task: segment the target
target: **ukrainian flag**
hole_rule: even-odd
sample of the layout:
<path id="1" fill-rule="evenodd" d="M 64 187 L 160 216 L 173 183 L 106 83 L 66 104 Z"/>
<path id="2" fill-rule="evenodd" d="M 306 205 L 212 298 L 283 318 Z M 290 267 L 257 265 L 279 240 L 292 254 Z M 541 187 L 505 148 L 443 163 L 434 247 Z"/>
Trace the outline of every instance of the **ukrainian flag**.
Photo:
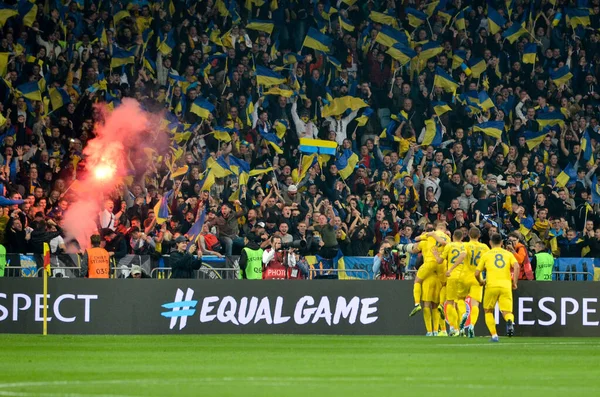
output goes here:
<path id="1" fill-rule="evenodd" d="M 336 98 L 328 105 L 322 108 L 322 117 L 336 116 L 343 114 L 346 110 L 351 109 L 349 110 L 354 111 L 364 107 L 367 107 L 368 105 L 365 101 L 359 98 L 351 96 L 346 96 L 342 97 Z"/>
<path id="2" fill-rule="evenodd" d="M 21 17 L 23 24 L 28 27 L 31 27 L 35 21 L 37 14 L 38 8 L 36 4 L 26 0 L 21 0 L 18 4 L 18 12 Z"/>
<path id="3" fill-rule="evenodd" d="M 388 48 L 387 53 L 393 58 L 400 62 L 401 65 L 403 66 L 411 61 L 418 54 L 414 50 L 407 46 L 399 42 L 392 45 L 394 46 Z"/>
<path id="4" fill-rule="evenodd" d="M 157 50 L 160 51 L 163 56 L 169 55 L 175 47 L 177 45 L 173 36 L 173 30 L 172 30 L 167 33 L 167 34 L 163 41 L 160 41 L 158 47 L 157 45 Z"/>
<path id="5" fill-rule="evenodd" d="M 544 130 L 536 132 L 532 131 L 526 131 L 524 134 L 525 140 L 526 138 L 526 143 L 530 151 L 532 150 L 542 143 L 546 136 L 548 131 L 547 129 L 542 129 Z"/>
<path id="6" fill-rule="evenodd" d="M 550 70 L 550 79 L 558 86 L 560 86 L 567 83 L 573 76 L 568 66 L 567 67 L 566 65 L 554 71 L 555 70 Z"/>
<path id="7" fill-rule="evenodd" d="M 524 34 L 527 34 L 528 32 L 525 28 L 523 23 L 513 23 L 513 25 L 508 29 L 504 32 L 502 33 L 502 37 L 507 40 L 512 44 L 520 37 Z"/>
<path id="8" fill-rule="evenodd" d="M 488 23 L 491 35 L 494 35 L 502 30 L 503 27 L 507 22 L 505 18 L 499 14 L 497 10 L 488 5 Z"/>
<path id="9" fill-rule="evenodd" d="M 440 101 L 435 101 L 437 102 L 432 102 L 432 105 L 435 113 L 438 117 L 444 114 L 449 111 L 453 110 L 452 109 L 446 102 Z"/>
<path id="10" fill-rule="evenodd" d="M 461 10 L 455 17 L 454 25 L 456 29 L 461 30 L 466 30 L 465 19 L 464 14 L 464 10 Z"/>
<path id="11" fill-rule="evenodd" d="M 31 100 L 36 101 L 42 101 L 41 92 L 38 82 L 34 81 L 26 83 L 20 85 L 20 86 L 16 87 L 16 91 L 20 93 L 24 97 Z"/>
<path id="12" fill-rule="evenodd" d="M 565 118 L 562 113 L 558 111 L 553 112 L 541 113 L 536 116 L 536 120 L 541 127 L 552 126 L 557 125 L 564 126 L 565 122 L 564 120 Z"/>
<path id="13" fill-rule="evenodd" d="M 452 58 L 452 69 L 455 69 L 461 66 L 461 64 L 465 63 L 467 55 L 465 50 L 456 50 L 453 55 Z"/>
<path id="14" fill-rule="evenodd" d="M 577 171 L 570 162 L 565 168 L 556 178 L 556 185 L 559 187 L 564 187 L 573 183 L 576 181 Z"/>
<path id="15" fill-rule="evenodd" d="M 386 14 L 374 11 L 371 11 L 369 18 L 370 19 L 375 22 L 384 25 L 388 25 L 397 28 L 398 24 L 396 18 L 393 16 Z"/>
<path id="16" fill-rule="evenodd" d="M 250 173 L 250 167 L 249 163 L 236 157 L 232 155 L 229 156 L 230 165 L 230 169 L 232 170 L 237 174 L 246 173 L 246 174 Z"/>
<path id="17" fill-rule="evenodd" d="M 590 12 L 589 8 L 579 8 L 575 9 L 571 8 L 566 8 L 566 14 L 567 24 L 569 24 L 574 30 L 580 25 L 584 27 L 591 25 L 590 18 Z"/>
<path id="18" fill-rule="evenodd" d="M 282 96 L 288 98 L 292 97 L 294 93 L 292 90 L 280 89 L 282 88 L 275 87 L 271 87 L 269 90 L 264 93 L 264 95 L 271 95 Z"/>
<path id="19" fill-rule="evenodd" d="M 199 96 L 192 104 L 190 111 L 195 114 L 204 119 L 208 119 L 210 113 L 214 112 L 215 108 L 213 104 L 209 102 L 205 99 Z"/>
<path id="20" fill-rule="evenodd" d="M 52 106 L 53 111 L 54 111 L 71 102 L 70 97 L 66 91 L 62 88 L 49 88 L 49 95 Z"/>
<path id="21" fill-rule="evenodd" d="M 156 219 L 156 223 L 160 225 L 167 221 L 169 214 L 169 200 L 172 194 L 173 194 L 173 190 L 168 191 L 156 204 L 154 208 L 154 211 Z"/>
<path id="22" fill-rule="evenodd" d="M 8 61 L 10 56 L 10 52 L 3 52 L 1 53 L 0 54 L 0 78 L 4 78 L 6 76 L 8 68 Z"/>
<path id="23" fill-rule="evenodd" d="M 335 57 L 327 55 L 327 60 L 334 66 L 336 70 L 340 71 L 342 70 L 342 66 L 340 61 L 335 58 Z"/>
<path id="24" fill-rule="evenodd" d="M 355 168 L 359 161 L 358 156 L 349 149 L 345 149 L 336 160 L 335 163 L 339 174 L 342 179 L 346 179 L 353 173 Z"/>
<path id="25" fill-rule="evenodd" d="M 269 172 L 274 171 L 274 169 L 273 167 L 270 167 L 266 168 L 260 168 L 252 169 L 249 173 L 249 177 L 265 174 Z"/>
<path id="26" fill-rule="evenodd" d="M 211 170 L 207 169 L 204 176 L 198 183 L 200 187 L 200 191 L 210 191 L 210 189 L 215 182 L 215 176 Z M 212 161 L 212 158 L 208 159 Z"/>
<path id="27" fill-rule="evenodd" d="M 459 85 L 453 80 L 451 76 L 446 73 L 443 69 L 436 65 L 436 70 L 434 80 L 434 85 L 443 88 L 447 92 L 455 92 Z"/>
<path id="28" fill-rule="evenodd" d="M 409 25 L 413 27 L 418 27 L 426 21 L 428 17 L 426 16 L 428 15 L 421 11 L 419 11 L 411 7 L 408 7 L 404 10 L 406 11 L 406 15 L 408 19 Z"/>
<path id="29" fill-rule="evenodd" d="M 362 116 L 357 117 L 356 119 L 357 125 L 362 127 L 368 123 L 370 117 L 374 112 L 372 108 L 368 108 L 364 109 L 361 115 Z"/>
<path id="30" fill-rule="evenodd" d="M 597 175 L 594 175 L 592 179 L 591 193 L 592 199 L 592 203 L 596 204 L 600 203 L 600 186 L 598 183 L 598 179 Z"/>
<path id="31" fill-rule="evenodd" d="M 474 59 L 470 59 L 469 62 L 469 66 L 471 70 L 472 74 L 474 78 L 478 78 L 480 77 L 482 73 L 484 73 L 487 67 L 485 60 L 480 58 L 476 58 Z"/>
<path id="32" fill-rule="evenodd" d="M 528 64 L 535 64 L 536 60 L 537 52 L 537 45 L 534 43 L 529 43 L 525 45 L 522 59 L 523 63 Z"/>
<path id="33" fill-rule="evenodd" d="M 115 68 L 123 65 L 130 64 L 134 63 L 135 59 L 134 51 L 130 51 L 120 48 L 113 44 L 112 55 L 110 67 Z"/>
<path id="34" fill-rule="evenodd" d="M 502 121 L 489 121 L 484 123 L 476 124 L 473 128 L 474 131 L 480 131 L 491 137 L 495 138 L 500 139 L 503 131 L 505 123 Z"/>
<path id="35" fill-rule="evenodd" d="M 263 66 L 258 66 L 256 69 L 257 84 L 267 87 L 280 84 L 285 82 L 285 78 L 279 74 L 275 72 L 270 69 Z"/>
<path id="36" fill-rule="evenodd" d="M 317 164 L 318 160 L 318 153 L 314 153 L 308 156 L 303 156 L 301 162 L 299 170 L 295 170 L 296 172 L 296 178 L 293 180 L 297 183 L 303 180 L 307 173 L 309 169 L 313 166 Z"/>
<path id="37" fill-rule="evenodd" d="M 289 125 L 287 121 L 283 119 L 279 119 L 274 122 L 273 127 L 273 128 L 276 132 L 277 137 L 282 140 L 289 127 Z"/>
<path id="38" fill-rule="evenodd" d="M 264 132 L 260 129 L 260 134 L 263 139 L 277 152 L 275 153 L 281 154 L 284 152 L 281 148 L 281 140 L 276 134 L 268 132 Z"/>
<path id="39" fill-rule="evenodd" d="M 409 45 L 408 39 L 404 33 L 391 27 L 384 25 L 378 33 L 376 37 L 375 41 L 386 46 L 391 47 L 396 43 L 401 43 L 408 47 Z"/>
<path id="40" fill-rule="evenodd" d="M 231 134 L 236 130 L 234 129 L 217 126 L 213 129 L 215 139 L 219 140 L 219 141 L 227 143 L 231 141 Z"/>
<path id="41" fill-rule="evenodd" d="M 427 60 L 438 55 L 439 54 L 443 51 L 443 49 L 438 42 L 432 41 L 428 41 L 428 42 L 423 45 L 422 44 L 421 51 L 419 54 L 420 59 L 423 60 Z"/>
<path id="42" fill-rule="evenodd" d="M 228 164 L 225 160 L 221 154 L 216 160 L 211 157 L 208 158 L 207 163 L 207 167 L 216 178 L 223 178 L 229 175 L 233 174 L 233 172 Z"/>
<path id="43" fill-rule="evenodd" d="M 250 20 L 246 26 L 246 29 L 254 30 L 259 31 L 265 32 L 271 35 L 274 28 L 274 23 L 267 20 Z"/>
<path id="44" fill-rule="evenodd" d="M 10 6 L 4 4 L 0 4 L 0 27 L 3 27 L 8 19 L 14 16 L 19 15 L 19 12 L 14 8 Z"/>
<path id="45" fill-rule="evenodd" d="M 340 13 L 339 18 L 339 23 L 340 25 L 345 31 L 352 32 L 356 29 L 355 28 L 352 22 L 346 18 L 344 18 Z"/>
<path id="46" fill-rule="evenodd" d="M 436 120 L 432 119 L 425 120 L 425 133 L 422 143 L 421 141 L 421 146 L 426 147 L 430 145 L 434 147 L 441 145 L 442 141 L 442 129 L 440 124 Z"/>
<path id="47" fill-rule="evenodd" d="M 333 43 L 333 39 L 326 35 L 311 27 L 308 32 L 307 36 L 305 38 L 303 45 L 305 47 L 311 48 L 320 51 L 327 52 L 327 53 L 331 51 Z"/>
<path id="48" fill-rule="evenodd" d="M 305 59 L 303 56 L 296 53 L 291 52 L 286 54 L 283 57 L 283 64 L 286 65 L 291 65 L 296 63 L 301 62 Z"/>
<path id="49" fill-rule="evenodd" d="M 199 217 L 191 227 L 186 234 L 188 238 L 189 242 L 186 248 L 187 250 L 192 245 L 196 244 L 199 238 L 202 231 L 206 216 L 206 208 L 204 207 Z"/>
<path id="50" fill-rule="evenodd" d="M 495 105 L 491 98 L 489 96 L 486 91 L 482 91 L 478 93 L 478 99 L 479 105 L 484 111 L 488 111 L 487 110 L 495 107 Z"/>
<path id="51" fill-rule="evenodd" d="M 583 154 L 583 160 L 592 167 L 595 162 L 589 131 L 586 129 L 583 134 L 581 140 L 581 150 Z"/>
<path id="52" fill-rule="evenodd" d="M 309 154 L 315 153 L 319 154 L 336 155 L 337 143 L 334 141 L 306 138 L 300 138 L 300 144 L 299 148 L 301 152 Z"/>

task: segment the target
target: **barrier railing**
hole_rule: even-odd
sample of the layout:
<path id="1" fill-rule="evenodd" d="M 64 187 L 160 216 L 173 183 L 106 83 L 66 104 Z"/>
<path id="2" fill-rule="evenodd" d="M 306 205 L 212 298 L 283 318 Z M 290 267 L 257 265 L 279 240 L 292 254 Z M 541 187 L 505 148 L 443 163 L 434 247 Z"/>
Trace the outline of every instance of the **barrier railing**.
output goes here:
<path id="1" fill-rule="evenodd" d="M 559 275 L 571 276 L 575 277 L 576 276 L 581 275 L 584 277 L 584 281 L 593 281 L 594 277 L 594 273 L 589 271 L 583 272 L 585 271 L 554 271 L 553 270 L 552 275 L 561 276 Z M 562 280 L 558 279 L 554 281 L 564 281 L 564 279 Z M 589 280 L 585 280 L 588 278 L 589 276 Z M 578 281 L 576 280 L 571 280 L 574 281 Z"/>
<path id="2" fill-rule="evenodd" d="M 201 278 L 218 279 L 223 278 L 220 273 L 232 273 L 229 275 L 234 276 L 238 269 L 234 268 L 225 268 L 206 266 L 194 271 L 195 275 L 195 278 L 199 279 Z M 158 267 L 151 270 L 150 275 L 151 278 L 171 278 L 173 269 L 170 267 Z M 204 275 L 208 277 L 200 277 Z"/>
<path id="3" fill-rule="evenodd" d="M 367 276 L 367 280 L 368 278 L 369 272 L 363 269 L 322 269 L 310 268 L 309 271 L 310 278 L 315 278 L 315 275 L 319 277 L 323 277 L 325 278 L 329 276 L 333 276 L 337 275 L 339 277 L 339 273 L 345 273 L 347 277 L 349 273 L 354 273 L 363 274 Z"/>

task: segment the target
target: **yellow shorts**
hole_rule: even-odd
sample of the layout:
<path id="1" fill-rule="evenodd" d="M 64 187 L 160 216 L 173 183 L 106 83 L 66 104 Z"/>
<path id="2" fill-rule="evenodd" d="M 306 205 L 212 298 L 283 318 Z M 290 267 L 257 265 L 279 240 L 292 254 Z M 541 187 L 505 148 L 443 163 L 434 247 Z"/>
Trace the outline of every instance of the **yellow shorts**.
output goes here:
<path id="1" fill-rule="evenodd" d="M 505 312 L 513 312 L 513 300 L 512 289 L 503 287 L 492 287 L 490 288 L 486 288 L 485 291 L 483 304 L 484 309 L 489 310 L 493 310 L 495 307 L 497 301 L 499 305 L 500 311 Z"/>
<path id="2" fill-rule="evenodd" d="M 424 280 L 431 276 L 436 274 L 437 264 L 424 264 L 418 269 L 417 273 L 417 277 L 422 280 Z"/>
<path id="3" fill-rule="evenodd" d="M 449 278 L 448 280 L 447 278 L 446 289 L 446 300 L 452 301 L 456 301 L 458 297 L 458 285 L 459 279 L 457 278 Z"/>
<path id="4" fill-rule="evenodd" d="M 468 277 L 459 279 L 458 284 L 458 299 L 463 300 L 469 295 L 472 299 L 478 302 L 482 302 L 483 288 L 478 282 L 474 276 L 470 276 Z"/>
<path id="5" fill-rule="evenodd" d="M 429 277 L 423 281 L 422 294 L 422 301 L 439 303 L 439 295 L 441 284 L 437 277 L 433 276 L 434 277 Z"/>
<path id="6" fill-rule="evenodd" d="M 447 281 L 446 270 L 447 272 L 445 261 L 443 264 L 439 265 L 436 271 L 438 278 L 442 284 L 442 285 L 446 285 Z"/>

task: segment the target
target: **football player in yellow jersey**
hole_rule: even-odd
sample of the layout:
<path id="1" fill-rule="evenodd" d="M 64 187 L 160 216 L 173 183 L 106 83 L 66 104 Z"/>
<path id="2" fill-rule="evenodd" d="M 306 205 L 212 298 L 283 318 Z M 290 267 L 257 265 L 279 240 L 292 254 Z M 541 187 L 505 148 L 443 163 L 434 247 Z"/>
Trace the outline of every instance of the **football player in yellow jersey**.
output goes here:
<path id="1" fill-rule="evenodd" d="M 483 255 L 480 259 L 475 275 L 480 284 L 486 286 L 485 290 L 484 301 L 485 322 L 492 336 L 491 342 L 499 342 L 493 311 L 497 302 L 507 325 L 507 336 L 511 337 L 514 333 L 514 327 L 513 302 L 512 289 L 517 289 L 517 281 L 519 273 L 519 265 L 517 260 L 512 253 L 502 248 L 502 237 L 498 234 L 493 234 L 490 239 L 492 249 Z M 481 274 L 484 270 L 486 273 L 486 281 L 482 280 Z M 511 269 L 513 269 L 515 277 L 511 277 Z"/>
<path id="2" fill-rule="evenodd" d="M 456 230 L 453 235 L 453 241 L 445 246 L 443 251 L 440 255 L 434 250 L 438 263 L 442 264 L 446 263 L 444 271 L 447 278 L 446 283 L 446 307 L 448 322 L 450 326 L 450 336 L 458 336 L 458 316 L 456 308 L 456 304 L 458 289 L 458 282 L 463 265 L 458 265 L 458 258 L 464 259 L 466 252 L 462 241 L 464 233 L 460 230 Z"/>
<path id="3" fill-rule="evenodd" d="M 475 277 L 475 272 L 482 255 L 489 251 L 489 246 L 479 242 L 481 234 L 479 228 L 474 227 L 469 230 L 470 241 L 465 244 L 465 254 L 457 259 L 457 266 L 463 264 L 458 283 L 457 297 L 459 301 L 458 309 L 461 320 L 459 326 L 460 330 L 463 330 L 467 319 L 465 299 L 468 295 L 471 299 L 471 321 L 470 326 L 466 330 L 467 334 L 470 338 L 474 338 L 474 328 L 478 319 L 479 313 L 479 305 L 482 300 L 483 293 L 483 289 Z"/>
<path id="4" fill-rule="evenodd" d="M 437 261 L 433 255 L 433 248 L 437 246 L 440 250 L 448 241 L 448 237 L 446 234 L 446 224 L 443 222 L 437 222 L 435 226 L 436 230 L 425 233 L 415 239 L 418 244 L 398 244 L 399 251 L 415 253 L 422 252 L 423 256 L 424 262 L 419 269 L 415 278 L 413 294 L 415 305 L 409 316 L 413 316 L 417 313 L 422 310 L 428 336 L 434 335 L 434 327 L 432 321 L 432 313 L 431 308 L 436 286 L 437 276 L 436 272 L 438 265 Z M 439 313 L 435 314 L 437 321 L 439 326 Z M 425 284 L 423 280 L 434 277 Z M 421 299 L 424 304 L 424 311 L 421 305 Z"/>

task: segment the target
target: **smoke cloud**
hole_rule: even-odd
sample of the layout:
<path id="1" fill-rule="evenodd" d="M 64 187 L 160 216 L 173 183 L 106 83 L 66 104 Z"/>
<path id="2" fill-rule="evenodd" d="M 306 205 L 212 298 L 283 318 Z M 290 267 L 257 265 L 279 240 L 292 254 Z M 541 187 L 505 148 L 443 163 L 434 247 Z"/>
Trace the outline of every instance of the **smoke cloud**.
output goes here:
<path id="1" fill-rule="evenodd" d="M 164 146 L 167 141 L 165 131 L 161 129 L 160 116 L 149 113 L 141 109 L 140 104 L 134 99 L 124 98 L 121 105 L 109 113 L 104 104 L 99 110 L 103 117 L 94 126 L 95 138 L 89 140 L 83 152 L 86 172 L 77 175 L 78 185 L 75 196 L 64 216 L 63 227 L 69 239 L 76 239 L 83 250 L 90 246 L 90 236 L 96 233 L 98 228 L 97 223 L 99 213 L 104 209 L 104 202 L 119 183 L 127 176 L 138 176 L 143 175 L 147 157 L 143 149 L 148 147 L 158 151 L 169 148 Z"/>

